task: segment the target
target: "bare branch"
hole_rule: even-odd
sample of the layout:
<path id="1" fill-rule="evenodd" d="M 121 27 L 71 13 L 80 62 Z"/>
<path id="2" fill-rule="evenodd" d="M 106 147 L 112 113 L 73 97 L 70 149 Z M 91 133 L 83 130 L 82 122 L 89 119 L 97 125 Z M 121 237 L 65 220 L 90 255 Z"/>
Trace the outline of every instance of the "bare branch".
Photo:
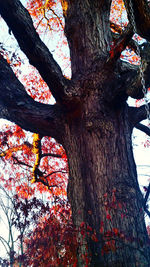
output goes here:
<path id="1" fill-rule="evenodd" d="M 0 100 L 0 117 L 7 119 L 14 122 L 23 128 L 27 130 L 32 132 L 36 132 L 44 136 L 50 136 L 60 141 L 62 135 L 64 130 L 63 127 L 63 121 L 64 113 L 60 106 L 56 105 L 58 104 L 52 105 L 42 104 L 35 101 L 27 94 L 23 86 L 18 79 L 17 79 L 9 65 L 1 55 L 0 62 L 0 89 L 1 93 Z"/>
<path id="2" fill-rule="evenodd" d="M 54 171 L 45 176 L 36 178 L 35 182 L 40 182 L 44 185 L 48 187 L 48 188 L 52 193 L 51 188 L 58 187 L 60 187 L 56 184 L 50 185 L 47 179 L 48 177 L 54 174 L 59 173 L 68 173 L 65 171 Z"/>
<path id="3" fill-rule="evenodd" d="M 45 179 L 50 176 L 57 173 L 67 173 L 67 171 L 60 170 L 58 171 L 54 171 L 43 177 Z"/>
<path id="4" fill-rule="evenodd" d="M 60 18 L 52 8 L 49 8 L 50 11 L 55 15 L 61 26 L 64 31 L 64 27 Z"/>
<path id="5" fill-rule="evenodd" d="M 62 155 L 58 154 L 50 153 L 44 153 L 41 155 L 41 159 L 43 157 L 48 157 L 46 156 L 51 157 L 58 158 L 62 158 Z"/>
<path id="6" fill-rule="evenodd" d="M 59 186 L 55 184 L 53 185 L 49 185 L 48 181 L 45 179 L 44 181 L 42 178 L 38 178 L 36 181 L 36 182 L 40 182 L 44 185 L 52 192 L 52 190 L 51 189 L 55 187 L 57 187 Z"/>
<path id="7" fill-rule="evenodd" d="M 146 207 L 144 210 L 145 212 L 149 217 L 150 219 L 150 212 Z"/>
<path id="8" fill-rule="evenodd" d="M 135 128 L 145 133 L 149 136 L 150 136 L 150 128 L 140 123 L 139 123 L 135 125 Z"/>
<path id="9" fill-rule="evenodd" d="M 10 250 L 10 246 L 8 242 L 1 236 L 0 235 L 0 240 L 3 245 L 4 246 L 7 253 L 9 254 L 9 250 L 8 249 L 9 247 Z M 8 245 L 8 247 L 7 249 L 7 247 Z M 6 245 L 7 245 L 7 246 L 6 246 Z"/>
<path id="10" fill-rule="evenodd" d="M 149 184 L 145 195 L 144 202 L 144 208 L 145 210 L 147 206 L 147 202 L 149 198 L 150 194 L 150 182 Z"/>
<path id="11" fill-rule="evenodd" d="M 132 127 L 136 127 L 139 123 L 140 122 L 143 120 L 147 119 L 147 112 L 145 108 L 145 105 L 140 106 L 139 108 L 133 107 L 129 107 L 129 110 L 130 122 L 132 126 Z M 149 109 L 150 107 L 150 102 L 149 104 Z M 141 128 L 142 128 L 141 126 L 137 126 Z M 143 132 L 144 130 L 144 126 L 143 128 Z M 147 133 L 148 135 L 148 130 Z M 141 130 L 142 130 L 142 129 L 139 129 Z"/>
<path id="12" fill-rule="evenodd" d="M 67 97 L 65 92 L 67 87 L 69 83 L 69 80 L 65 79 L 62 73 L 61 69 L 54 59 L 50 52 L 44 43 L 42 42 L 33 25 L 33 22 L 28 11 L 25 9 L 19 0 L 12 0 L 14 1 L 6 0 L 0 0 L 0 13 L 3 18 L 13 33 L 21 49 L 26 55 L 28 58 L 30 63 L 38 70 L 42 77 L 49 87 L 53 95 L 58 102 L 64 101 Z"/>
<path id="13" fill-rule="evenodd" d="M 12 155 L 12 157 L 17 163 L 17 164 L 25 166 L 31 168 L 33 168 L 33 166 L 31 166 L 31 165 L 19 160 L 16 156 Z M 14 164 L 16 164 L 15 162 Z"/>
<path id="14" fill-rule="evenodd" d="M 122 27 L 120 25 L 110 22 L 110 25 L 111 29 L 112 29 L 116 32 L 112 32 L 112 36 L 115 43 L 121 36 L 123 31 L 122 32 Z M 129 48 L 135 52 L 137 51 L 137 46 L 135 41 L 133 40 L 135 39 L 130 39 L 127 45 L 128 47 Z M 132 26 L 128 24 L 128 26 L 126 28 L 124 32 L 125 34 L 125 31 L 129 31 L 128 32 L 129 35 L 131 30 L 132 34 L 133 36 L 133 33 Z"/>

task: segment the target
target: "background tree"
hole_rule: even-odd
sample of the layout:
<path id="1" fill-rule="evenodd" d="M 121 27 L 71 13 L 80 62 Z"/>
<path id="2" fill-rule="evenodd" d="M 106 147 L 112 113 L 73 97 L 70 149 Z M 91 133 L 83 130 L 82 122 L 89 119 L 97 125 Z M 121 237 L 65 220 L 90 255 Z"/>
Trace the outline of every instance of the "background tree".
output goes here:
<path id="1" fill-rule="evenodd" d="M 33 197 L 29 199 L 25 198 L 21 198 L 16 194 L 12 194 L 11 192 L 7 192 L 5 188 L 1 186 L 0 189 L 1 195 L 0 199 L 1 219 L 3 219 L 1 223 L 4 232 L 3 236 L 0 236 L 0 241 L 3 245 L 4 250 L 6 253 L 6 259 L 3 259 L 1 263 L 6 264 L 3 266 L 16 266 L 17 262 L 19 266 L 24 266 L 25 253 L 26 247 L 25 243 L 28 234 L 32 231 L 39 221 L 45 216 L 50 213 L 50 208 L 48 203 L 44 202 Z"/>
<path id="2" fill-rule="evenodd" d="M 7 193 L 4 188 L 0 187 L 1 196 L 0 199 L 0 206 L 1 214 L 0 218 L 1 222 L 1 227 L 3 224 L 5 231 L 6 229 L 5 236 L 0 236 L 0 241 L 6 253 L 7 253 L 8 261 L 6 259 L 6 262 L 9 262 L 11 267 L 14 266 L 15 258 L 15 245 L 17 240 L 16 235 L 14 232 L 14 211 L 12 206 L 11 197 Z M 2 225 L 2 221 L 3 219 L 3 223 Z M 3 260 L 5 260 L 4 258 Z"/>
<path id="3" fill-rule="evenodd" d="M 117 34 L 111 33 L 110 20 L 111 1 L 79 1 L 61 1 L 65 23 L 65 35 L 69 44 L 72 76 L 70 80 L 63 76 L 61 69 L 46 46 L 39 37 L 28 12 L 18 0 L 10 1 L 0 1 L 0 13 L 16 39 L 21 49 L 26 55 L 30 63 L 37 69 L 49 88 L 56 101 L 55 105 L 43 104 L 38 102 L 28 95 L 24 87 L 15 75 L 8 63 L 1 54 L 0 67 L 0 85 L 1 93 L 0 102 L 1 106 L 0 111 L 1 117 L 14 122 L 26 130 L 38 133 L 35 145 L 36 157 L 34 172 L 34 182 L 37 182 L 40 176 L 35 171 L 40 165 L 40 138 L 44 136 L 50 136 L 56 139 L 65 149 L 68 158 L 69 170 L 69 177 L 67 194 L 71 205 L 73 222 L 78 230 L 79 247 L 77 251 L 78 266 L 84 266 L 85 262 L 88 266 L 148 266 L 150 261 L 149 242 L 144 220 L 145 202 L 139 188 L 135 163 L 133 157 L 131 136 L 133 128 L 137 127 L 149 134 L 149 130 L 138 123 L 147 117 L 147 113 L 144 105 L 138 108 L 129 107 L 126 102 L 129 96 L 138 99 L 143 98 L 139 67 L 126 62 L 121 59 L 121 53 L 125 50 L 127 45 L 136 52 L 135 44 L 132 39 L 133 34 L 132 23 L 133 17 L 131 13 L 130 2 L 126 0 L 125 4 L 129 22 L 125 28 L 121 28 L 116 25 L 111 25 Z M 144 77 L 146 81 L 146 86 L 149 87 L 149 8 L 147 0 L 132 0 L 133 9 L 137 28 L 137 33 L 146 39 L 146 43 L 141 47 L 141 55 L 144 62 Z M 45 12 L 60 1 L 36 1 L 44 13 L 48 27 L 49 21 Z M 88 234 L 87 228 L 91 228 L 91 234 Z M 122 1 L 118 2 L 122 8 Z M 35 2 L 29 1 L 32 6 Z"/>

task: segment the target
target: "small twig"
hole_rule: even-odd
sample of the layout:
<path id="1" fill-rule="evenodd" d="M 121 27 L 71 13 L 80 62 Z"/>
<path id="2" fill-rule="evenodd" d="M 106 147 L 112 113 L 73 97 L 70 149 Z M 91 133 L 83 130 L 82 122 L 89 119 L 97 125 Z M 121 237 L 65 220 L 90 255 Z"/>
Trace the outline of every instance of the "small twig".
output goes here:
<path id="1" fill-rule="evenodd" d="M 19 165 L 23 165 L 26 166 L 30 168 L 32 168 L 32 166 L 26 163 L 21 161 L 16 157 L 12 155 L 12 157 L 15 161 L 16 159 L 16 161 Z"/>
<path id="2" fill-rule="evenodd" d="M 50 153 L 44 153 L 40 156 L 42 157 L 40 158 L 48 156 L 58 158 L 62 158 L 62 155 Z"/>
<path id="3" fill-rule="evenodd" d="M 49 8 L 50 12 L 51 10 L 52 12 L 57 18 L 63 30 L 64 30 L 64 27 L 62 23 L 60 18 L 59 17 L 52 8 Z"/>
<path id="4" fill-rule="evenodd" d="M 60 172 L 61 173 L 67 173 L 67 171 L 62 171 L 58 170 L 60 171 L 54 171 L 50 173 L 44 177 L 42 178 L 46 178 L 45 179 L 50 176 L 52 175 Z"/>
<path id="5" fill-rule="evenodd" d="M 36 28 L 36 30 L 37 30 L 39 26 L 44 18 L 45 17 L 42 17 L 39 22 Z"/>
<path id="6" fill-rule="evenodd" d="M 36 181 L 36 182 L 40 182 L 49 188 L 49 189 L 54 187 L 58 187 L 59 186 L 55 184 L 53 185 L 49 185 L 48 181 L 46 179 L 46 181 L 40 178 L 39 177 Z"/>
<path id="7" fill-rule="evenodd" d="M 52 30 L 52 29 L 49 23 L 49 20 L 46 15 L 45 8 L 43 8 L 43 15 L 47 22 L 47 25 L 50 31 Z"/>

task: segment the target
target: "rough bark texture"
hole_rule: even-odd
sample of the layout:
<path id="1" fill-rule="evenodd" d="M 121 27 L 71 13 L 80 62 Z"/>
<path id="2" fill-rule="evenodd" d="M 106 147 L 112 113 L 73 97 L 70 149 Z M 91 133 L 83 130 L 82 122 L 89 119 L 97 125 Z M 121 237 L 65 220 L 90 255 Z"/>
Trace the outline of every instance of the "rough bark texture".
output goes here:
<path id="1" fill-rule="evenodd" d="M 149 242 L 144 221 L 143 198 L 139 188 L 135 163 L 133 158 L 131 136 L 133 127 L 147 116 L 144 107 L 138 108 L 129 108 L 126 103 L 128 95 L 140 98 L 142 97 L 138 66 L 133 66 L 120 60 L 119 57 L 122 50 L 132 37 L 131 31 L 125 31 L 116 44 L 113 53 L 109 53 L 112 39 L 109 23 L 111 0 L 85 0 L 67 0 L 68 8 L 64 13 L 65 19 L 65 32 L 70 48 L 72 71 L 72 78 L 70 82 L 64 78 L 59 67 L 54 60 L 47 48 L 40 39 L 34 28 L 29 14 L 18 0 L 0 0 L 0 13 L 13 32 L 21 48 L 46 81 L 57 101 L 57 105 L 51 106 L 37 103 L 26 94 L 24 88 L 14 75 L 5 60 L 1 59 L 0 64 L 0 87 L 1 91 L 0 102 L 0 116 L 15 122 L 25 129 L 54 137 L 64 146 L 68 157 L 69 168 L 68 197 L 71 204 L 73 219 L 76 226 L 80 227 L 82 222 L 91 227 L 94 237 L 88 235 L 84 237 L 79 233 L 79 237 L 83 242 L 78 252 L 78 266 L 83 267 L 85 263 L 81 256 L 88 250 L 89 267 L 148 267 L 150 262 Z M 149 74 L 150 60 L 148 59 L 145 69 L 146 84 L 149 85 Z M 144 8 L 136 9 L 138 1 L 133 1 L 134 10 L 141 16 Z M 145 36 L 149 35 L 147 28 L 148 15 L 144 16 Z M 149 51 L 145 45 L 142 51 Z M 121 47 L 118 45 L 121 40 Z M 145 2 L 141 0 L 140 4 Z"/>
<path id="2" fill-rule="evenodd" d="M 121 117 L 125 117 L 122 112 L 117 120 L 109 116 L 105 118 L 98 115 L 97 119 L 92 121 L 92 126 L 88 127 L 83 124 L 83 120 L 68 127 L 66 135 L 70 141 L 65 145 L 69 161 L 70 173 L 68 191 L 68 196 L 72 206 L 73 217 L 75 224 L 79 226 L 81 222 L 85 222 L 95 230 L 98 238 L 101 242 L 100 231 L 101 222 L 104 222 L 104 232 L 111 231 L 116 227 L 124 236 L 124 238 L 111 236 L 108 241 L 115 239 L 116 251 L 110 252 L 101 259 L 101 254 L 104 244 L 90 241 L 90 247 L 92 251 L 92 261 L 91 266 L 144 266 L 148 266 L 148 260 L 146 265 L 146 259 L 143 254 L 147 251 L 148 242 L 145 238 L 146 229 L 144 223 L 144 217 L 142 203 L 142 197 L 138 187 L 136 171 L 131 148 L 131 137 L 129 133 L 128 122 L 122 121 Z M 113 191 L 115 196 L 113 201 Z M 112 202 L 116 202 L 113 207 Z M 109 221 L 108 213 L 111 217 Z"/>
<path id="3" fill-rule="evenodd" d="M 132 132 L 128 115 L 129 110 L 127 105 L 123 104 L 121 108 L 116 106 L 110 107 L 102 101 L 98 91 L 95 87 L 94 93 L 92 92 L 82 100 L 82 106 L 79 113 L 68 119 L 63 143 L 67 153 L 70 172 L 68 188 L 68 197 L 70 201 L 75 225 L 80 226 L 83 221 L 94 230 L 99 241 L 98 242 L 88 239 L 89 253 L 91 252 L 91 266 L 120 266 L 149 266 L 149 262 L 148 241 L 144 219 L 143 202 L 143 198 L 138 185 L 136 169 L 132 151 L 131 136 Z M 111 252 L 111 248 L 102 256 L 107 241 L 115 244 Z M 116 227 L 119 231 L 118 237 L 114 234 L 110 234 Z M 104 230 L 100 235 L 100 228 L 102 223 L 104 223 Z M 79 266 L 85 266 L 81 259 Z M 82 249 L 80 253 L 86 253 Z"/>

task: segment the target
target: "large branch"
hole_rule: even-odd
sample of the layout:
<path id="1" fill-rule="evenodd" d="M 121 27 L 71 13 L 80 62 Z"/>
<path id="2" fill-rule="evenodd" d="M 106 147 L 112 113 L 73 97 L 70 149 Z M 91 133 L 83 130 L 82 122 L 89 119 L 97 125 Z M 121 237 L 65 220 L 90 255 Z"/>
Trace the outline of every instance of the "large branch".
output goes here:
<path id="1" fill-rule="evenodd" d="M 119 62 L 118 60 L 118 65 L 119 71 L 121 78 L 124 82 L 123 90 L 125 90 L 128 96 L 133 97 L 131 98 L 139 99 L 143 98 L 142 87 L 140 75 L 139 66 L 125 62 L 120 60 Z"/>
<path id="2" fill-rule="evenodd" d="M 36 132 L 42 135 L 47 135 L 56 138 L 61 143 L 61 137 L 64 131 L 63 126 L 63 117 L 64 113 L 60 106 L 56 105 L 50 105 L 39 103 L 33 100 L 26 92 L 23 86 L 20 82 L 16 77 L 13 72 L 6 60 L 1 56 L 0 59 L 0 93 L 1 91 L 0 98 L 0 117 L 14 122 L 26 130 L 33 132 Z"/>
<path id="3" fill-rule="evenodd" d="M 132 64 L 130 64 L 119 59 L 118 58 L 117 62 L 113 62 L 113 60 L 109 59 L 108 64 L 112 64 L 113 65 L 109 67 L 114 70 L 114 76 L 112 81 L 111 82 L 111 91 L 109 86 L 107 90 L 107 84 L 105 85 L 106 91 L 105 89 L 106 95 L 107 102 L 117 105 L 117 103 L 121 104 L 122 101 L 126 101 L 128 97 L 129 96 L 140 99 L 143 98 L 142 87 L 139 75 L 139 67 Z M 109 76 L 109 81 L 110 79 L 110 74 Z"/>
<path id="4" fill-rule="evenodd" d="M 66 90 L 67 86 L 70 82 L 66 79 L 65 79 L 59 66 L 56 62 L 48 49 L 44 43 L 42 42 L 33 25 L 33 22 L 28 11 L 24 7 L 19 0 L 0 0 L 0 13 L 3 18 L 14 35 L 21 49 L 26 55 L 29 60 L 30 64 L 32 64 L 39 72 L 42 77 L 49 87 L 53 95 L 58 102 L 63 102 L 67 99 Z"/>
<path id="5" fill-rule="evenodd" d="M 148 4 L 148 1 L 146 0 L 124 0 L 128 15 L 128 18 L 131 24 L 132 24 L 133 18 L 131 13 L 130 2 L 131 1 L 132 3 L 134 14 L 135 21 L 137 30 L 137 33 L 142 37 L 150 41 L 150 8 Z"/>
<path id="6" fill-rule="evenodd" d="M 141 121 L 147 119 L 147 113 L 145 105 L 140 106 L 139 108 L 133 107 L 129 107 L 129 112 L 130 122 L 132 126 L 133 127 L 138 126 L 138 130 L 140 127 L 140 130 L 142 130 L 139 124 Z M 149 111 L 150 109 L 150 103 L 148 105 L 149 107 Z M 144 126 L 143 128 L 143 132 L 145 132 L 144 130 Z"/>
<path id="7" fill-rule="evenodd" d="M 149 136 L 150 136 L 150 128 L 140 123 L 139 123 L 135 125 L 135 128 L 145 133 Z"/>
<path id="8" fill-rule="evenodd" d="M 125 92 L 129 96 L 136 99 L 142 99 L 143 97 L 143 93 L 142 91 L 143 87 L 141 81 L 140 70 L 139 65 L 130 64 L 130 63 L 120 60 L 118 60 L 117 65 L 117 71 L 119 74 L 120 78 L 121 90 Z M 150 59 L 149 44 L 143 44 L 141 49 L 141 53 L 142 57 L 143 65 L 144 76 L 146 88 L 149 88 L 150 86 L 150 74 L 149 76 L 150 70 Z"/>
<path id="9" fill-rule="evenodd" d="M 140 65 L 131 64 L 119 58 L 120 57 L 120 53 L 124 50 L 127 44 L 131 44 L 132 48 L 135 50 L 136 46 L 133 42 L 131 43 L 130 39 L 132 35 L 132 28 L 129 26 L 115 42 L 114 46 L 110 52 L 110 57 L 106 64 L 107 66 L 111 65 L 110 67 L 115 70 L 115 74 L 116 76 L 114 80 L 114 84 L 112 81 L 111 86 L 113 92 L 113 96 L 112 99 L 109 95 L 109 100 L 110 102 L 125 98 L 125 96 L 129 96 L 136 99 L 141 99 L 144 97 L 143 92 L 143 87 L 141 81 L 140 69 Z M 145 81 L 146 88 L 150 88 L 150 77 L 149 72 L 150 74 L 150 45 L 147 41 L 139 46 L 141 54 L 143 70 L 143 73 Z"/>

